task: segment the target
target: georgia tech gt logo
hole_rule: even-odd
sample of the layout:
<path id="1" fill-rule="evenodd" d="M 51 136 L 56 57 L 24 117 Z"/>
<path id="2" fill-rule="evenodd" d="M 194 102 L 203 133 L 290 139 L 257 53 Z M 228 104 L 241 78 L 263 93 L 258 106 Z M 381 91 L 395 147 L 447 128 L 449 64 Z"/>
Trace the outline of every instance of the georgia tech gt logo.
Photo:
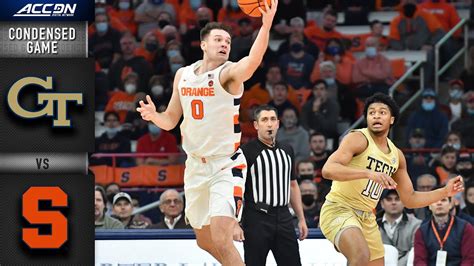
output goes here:
<path id="1" fill-rule="evenodd" d="M 13 112 L 19 116 L 26 119 L 32 119 L 44 116 L 53 117 L 53 127 L 71 127 L 71 121 L 67 117 L 67 102 L 72 101 L 78 103 L 75 105 L 83 105 L 83 93 L 65 93 L 43 92 L 38 92 L 37 105 L 44 105 L 43 109 L 32 112 L 24 109 L 18 102 L 18 97 L 21 90 L 26 86 L 32 84 L 38 85 L 47 90 L 53 90 L 53 78 L 48 76 L 45 80 L 35 77 L 26 77 L 19 80 L 12 85 L 7 96 L 7 101 L 8 105 Z M 55 106 L 55 101 L 56 103 L 56 109 Z"/>

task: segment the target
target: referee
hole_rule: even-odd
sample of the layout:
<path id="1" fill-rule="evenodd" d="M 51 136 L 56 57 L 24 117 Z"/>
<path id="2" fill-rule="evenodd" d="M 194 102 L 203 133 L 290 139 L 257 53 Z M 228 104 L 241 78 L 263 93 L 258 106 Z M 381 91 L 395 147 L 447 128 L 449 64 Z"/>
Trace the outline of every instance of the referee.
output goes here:
<path id="1" fill-rule="evenodd" d="M 302 207 L 301 196 L 294 172 L 294 153 L 290 145 L 275 143 L 275 138 L 279 125 L 277 110 L 273 107 L 264 105 L 256 108 L 254 112 L 254 125 L 258 134 L 258 139 L 249 142 L 241 147 L 247 161 L 248 168 L 244 198 L 244 204 L 242 218 L 242 229 L 238 226 L 234 231 L 234 240 L 244 241 L 244 254 L 246 266 L 259 266 L 266 265 L 266 260 L 269 250 L 271 250 L 278 265 L 288 266 L 301 265 L 297 237 L 288 206 L 290 202 L 297 215 L 298 219 L 299 239 L 302 240 L 306 238 L 308 230 L 306 224 Z"/>

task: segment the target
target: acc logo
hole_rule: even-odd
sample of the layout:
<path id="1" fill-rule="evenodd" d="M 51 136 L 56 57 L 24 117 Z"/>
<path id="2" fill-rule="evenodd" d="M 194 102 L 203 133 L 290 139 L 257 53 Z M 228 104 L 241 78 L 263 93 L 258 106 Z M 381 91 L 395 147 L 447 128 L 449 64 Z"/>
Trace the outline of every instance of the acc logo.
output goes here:
<path id="1" fill-rule="evenodd" d="M 40 3 L 32 4 L 27 4 L 13 15 L 15 17 L 39 17 L 62 16 L 74 16 L 75 11 L 78 4 L 65 4 L 59 3 L 55 4 L 51 3 Z"/>
<path id="2" fill-rule="evenodd" d="M 38 93 L 37 101 L 36 105 L 44 105 L 43 109 L 32 112 L 24 109 L 18 102 L 18 96 L 23 87 L 32 84 L 38 85 L 47 90 L 53 90 L 52 85 L 52 77 L 46 77 L 46 81 L 36 77 L 25 77 L 14 83 L 10 89 L 7 96 L 7 101 L 8 105 L 13 112 L 22 118 L 29 119 L 38 118 L 44 116 L 53 117 L 53 127 L 71 127 L 71 121 L 67 117 L 67 102 L 70 101 L 76 102 L 78 106 L 83 104 L 83 93 L 58 93 L 50 92 Z M 55 106 L 55 101 L 56 103 L 56 109 Z"/>

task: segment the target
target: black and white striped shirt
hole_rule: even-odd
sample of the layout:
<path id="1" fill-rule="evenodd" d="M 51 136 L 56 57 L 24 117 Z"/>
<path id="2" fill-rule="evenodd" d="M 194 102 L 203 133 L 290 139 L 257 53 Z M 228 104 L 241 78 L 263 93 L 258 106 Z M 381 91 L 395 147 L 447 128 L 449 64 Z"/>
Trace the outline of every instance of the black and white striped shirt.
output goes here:
<path id="1" fill-rule="evenodd" d="M 296 178 L 294 174 L 294 152 L 290 145 L 277 143 L 272 149 L 257 139 L 244 144 L 241 148 L 246 158 L 248 167 L 244 198 L 246 202 L 264 203 L 274 207 L 288 205 L 290 198 L 290 182 Z"/>

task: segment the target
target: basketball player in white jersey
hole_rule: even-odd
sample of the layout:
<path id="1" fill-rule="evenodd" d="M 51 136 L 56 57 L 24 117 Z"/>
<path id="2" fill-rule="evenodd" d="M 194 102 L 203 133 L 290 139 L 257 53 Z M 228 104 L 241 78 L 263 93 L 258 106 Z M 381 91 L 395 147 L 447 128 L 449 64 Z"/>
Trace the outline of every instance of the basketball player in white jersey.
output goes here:
<path id="1" fill-rule="evenodd" d="M 249 79 L 261 63 L 269 41 L 269 33 L 279 0 L 271 0 L 270 8 L 265 1 L 265 11 L 259 7 L 262 14 L 262 26 L 252 46 L 248 56 L 235 63 L 228 61 L 231 44 L 230 27 L 217 23 L 208 23 L 201 31 L 201 48 L 203 52 L 203 59 L 178 70 L 175 76 L 172 96 L 166 111 L 158 113 L 150 97 L 146 97 L 147 103 L 141 102 L 137 109 L 144 120 L 151 121 L 163 130 L 170 130 L 174 128 L 183 114 L 184 119 L 181 125 L 182 141 L 183 148 L 188 155 L 184 177 L 186 202 L 185 216 L 195 232 L 198 246 L 208 252 L 224 265 L 245 265 L 233 243 L 233 231 L 240 214 L 246 171 L 245 157 L 238 147 L 240 140 L 240 128 L 238 118 L 240 99 L 243 93 L 243 82 Z"/>

